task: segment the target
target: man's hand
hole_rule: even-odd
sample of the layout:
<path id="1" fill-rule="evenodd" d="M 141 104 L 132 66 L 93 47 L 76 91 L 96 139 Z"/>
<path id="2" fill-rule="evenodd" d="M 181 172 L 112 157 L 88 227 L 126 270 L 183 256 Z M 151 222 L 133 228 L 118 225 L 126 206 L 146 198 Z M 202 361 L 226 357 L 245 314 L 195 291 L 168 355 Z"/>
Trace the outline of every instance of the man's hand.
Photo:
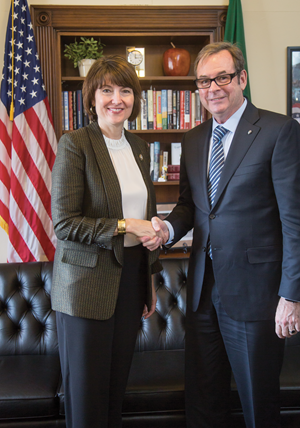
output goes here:
<path id="1" fill-rule="evenodd" d="M 153 228 L 157 235 L 153 238 L 146 236 L 145 236 L 139 239 L 147 249 L 148 248 L 151 252 L 167 242 L 169 238 L 169 231 L 167 226 L 162 220 L 157 217 L 153 217 L 151 221 L 152 225 Z"/>
<path id="2" fill-rule="evenodd" d="M 300 331 L 300 302 L 296 302 L 296 303 L 288 301 L 282 297 L 281 297 L 278 304 L 276 314 L 275 320 L 276 324 L 276 333 L 278 337 L 283 339 L 287 337 L 288 338 Z"/>

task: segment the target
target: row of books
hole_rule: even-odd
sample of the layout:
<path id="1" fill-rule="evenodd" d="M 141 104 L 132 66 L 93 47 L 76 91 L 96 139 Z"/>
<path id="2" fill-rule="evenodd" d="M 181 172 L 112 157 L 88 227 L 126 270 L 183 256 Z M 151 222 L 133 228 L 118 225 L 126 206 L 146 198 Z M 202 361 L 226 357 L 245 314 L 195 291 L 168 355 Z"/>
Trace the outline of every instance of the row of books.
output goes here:
<path id="1" fill-rule="evenodd" d="M 149 130 L 190 129 L 206 120 L 205 113 L 207 112 L 202 108 L 197 90 L 194 92 L 187 90 L 174 90 L 170 89 L 156 90 L 151 88 L 146 91 L 142 91 L 142 101 L 140 114 L 136 120 L 130 122 L 126 120 L 125 128 L 129 130 Z M 77 129 L 87 125 L 89 122 L 89 116 L 84 112 L 82 100 L 82 90 L 75 90 L 73 91 L 62 91 L 62 128 L 64 131 Z"/>
<path id="2" fill-rule="evenodd" d="M 89 123 L 89 119 L 88 115 L 84 112 L 82 98 L 82 90 L 75 90 L 73 91 L 62 91 L 62 130 L 65 131 L 71 130 L 75 130 L 87 125 Z"/>
<path id="3" fill-rule="evenodd" d="M 146 91 L 142 91 L 142 97 L 141 112 L 136 120 L 129 122 L 127 126 L 129 130 L 148 130 L 191 129 L 206 120 L 205 113 L 205 109 L 201 107 L 198 91 L 193 92 L 189 90 L 176 90 L 168 89 L 156 90 L 151 88 Z"/>
<path id="4" fill-rule="evenodd" d="M 156 141 L 154 143 L 150 143 L 150 173 L 152 181 L 170 181 L 179 180 L 180 163 L 181 151 L 181 142 L 171 143 L 171 165 L 169 165 L 169 155 L 168 151 L 162 151 L 160 142 Z"/>

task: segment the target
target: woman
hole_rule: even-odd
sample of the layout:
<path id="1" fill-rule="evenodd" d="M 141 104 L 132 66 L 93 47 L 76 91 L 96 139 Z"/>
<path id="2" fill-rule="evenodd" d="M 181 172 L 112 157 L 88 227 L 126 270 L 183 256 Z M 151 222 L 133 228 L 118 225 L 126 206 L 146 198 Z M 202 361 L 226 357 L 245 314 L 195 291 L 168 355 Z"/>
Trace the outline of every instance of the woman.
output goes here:
<path id="1" fill-rule="evenodd" d="M 134 68 L 120 56 L 109 56 L 100 59 L 91 67 L 83 86 L 83 101 L 85 109 L 94 121 L 86 127 L 64 135 L 59 142 L 57 156 L 53 170 L 52 211 L 55 232 L 58 239 L 55 257 L 52 296 L 53 309 L 57 311 L 57 322 L 59 347 L 65 394 L 65 408 L 67 428 L 121 428 L 121 409 L 141 316 L 147 318 L 155 311 L 156 297 L 151 285 L 151 275 L 161 269 L 157 251 L 150 252 L 142 246 L 139 240 L 142 236 L 158 239 L 149 221 L 156 212 L 156 204 L 154 190 L 149 174 L 149 155 L 147 143 L 137 136 L 124 131 L 124 121 L 136 119 L 141 103 L 141 88 Z"/>

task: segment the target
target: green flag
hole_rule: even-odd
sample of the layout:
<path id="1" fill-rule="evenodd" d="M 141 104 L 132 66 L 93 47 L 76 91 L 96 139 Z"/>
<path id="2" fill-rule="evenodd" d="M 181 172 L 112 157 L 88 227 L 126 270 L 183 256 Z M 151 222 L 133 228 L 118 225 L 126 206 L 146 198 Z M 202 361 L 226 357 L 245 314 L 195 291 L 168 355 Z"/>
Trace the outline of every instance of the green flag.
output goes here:
<path id="1" fill-rule="evenodd" d="M 241 0 L 229 0 L 229 3 L 227 15 L 225 29 L 224 41 L 227 41 L 231 43 L 235 43 L 239 47 L 243 53 L 245 61 L 245 69 L 248 75 L 247 85 L 244 91 L 244 95 L 251 101 L 250 88 L 249 76 L 247 62 L 246 49 L 244 31 L 243 18 L 242 11 Z"/>

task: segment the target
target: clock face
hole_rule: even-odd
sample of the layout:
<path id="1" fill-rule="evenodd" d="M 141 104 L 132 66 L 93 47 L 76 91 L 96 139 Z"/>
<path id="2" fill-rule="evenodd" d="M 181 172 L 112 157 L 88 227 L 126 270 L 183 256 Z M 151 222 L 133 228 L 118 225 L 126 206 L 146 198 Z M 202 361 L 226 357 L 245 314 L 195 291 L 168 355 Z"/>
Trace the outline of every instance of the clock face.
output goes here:
<path id="1" fill-rule="evenodd" d="M 135 66 L 140 65 L 143 60 L 143 56 L 141 52 L 137 50 L 134 50 L 128 53 L 128 62 L 134 65 Z"/>

